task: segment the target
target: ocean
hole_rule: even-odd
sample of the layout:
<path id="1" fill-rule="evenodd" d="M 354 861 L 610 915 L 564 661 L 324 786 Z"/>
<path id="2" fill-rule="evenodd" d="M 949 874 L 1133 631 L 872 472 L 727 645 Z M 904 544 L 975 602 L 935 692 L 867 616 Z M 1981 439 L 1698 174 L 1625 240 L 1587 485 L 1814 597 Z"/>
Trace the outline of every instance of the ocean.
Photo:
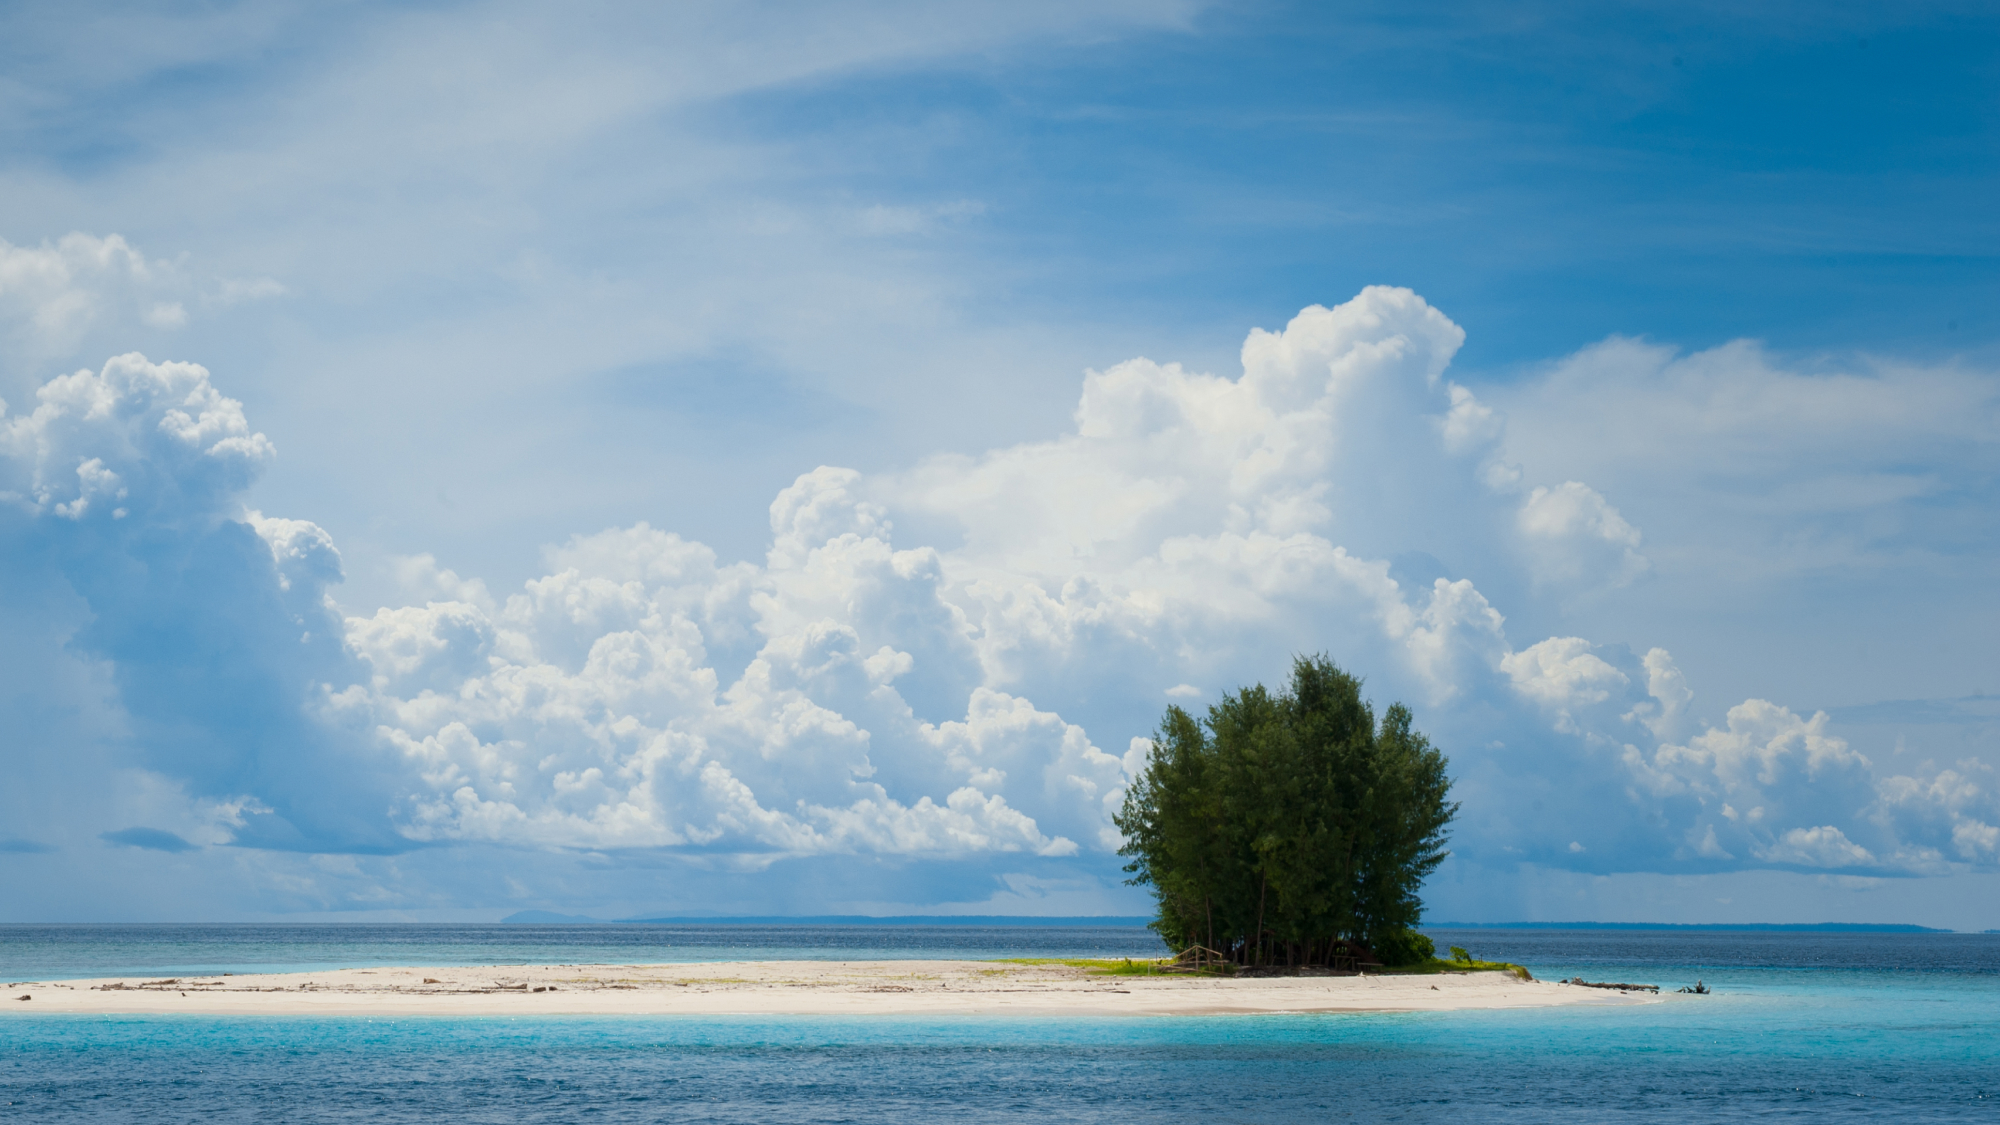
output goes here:
<path id="1" fill-rule="evenodd" d="M 1771 1120 L 2000 1121 L 2000 935 L 1429 930 L 1438 944 L 1527 965 L 1538 977 L 1630 980 L 1672 988 L 1702 980 L 1714 993 L 1658 1005 L 1479 1012 L 1115 1019 L 279 1018 L 34 1016 L 0 1008 L 0 1121 L 69 1122 L 1153 1122 L 1595 1122 Z M 761 958 L 1144 956 L 1159 948 L 1148 931 L 1124 927 L 605 926 L 446 926 L 0 926 L 0 977 L 10 980 L 376 965 L 679 961 Z"/>

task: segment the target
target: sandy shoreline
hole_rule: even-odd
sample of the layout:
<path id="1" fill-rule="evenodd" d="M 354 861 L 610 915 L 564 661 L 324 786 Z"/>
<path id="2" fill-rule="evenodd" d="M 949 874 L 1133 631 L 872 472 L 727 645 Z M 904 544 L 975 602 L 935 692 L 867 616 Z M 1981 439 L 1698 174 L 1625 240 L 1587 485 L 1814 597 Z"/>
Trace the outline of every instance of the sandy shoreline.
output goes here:
<path id="1" fill-rule="evenodd" d="M 962 961 L 770 961 L 685 964 L 377 968 L 147 980 L 136 977 L 7 983 L 0 1014 L 156 1014 L 337 1016 L 809 1015 L 814 1016 L 889 1015 L 1173 1016 L 1278 1013 L 1450 1010 L 1653 1003 L 1661 998 L 1516 979 L 1500 972 L 1413 976 L 1218 978 L 1098 976 L 1071 966 Z"/>

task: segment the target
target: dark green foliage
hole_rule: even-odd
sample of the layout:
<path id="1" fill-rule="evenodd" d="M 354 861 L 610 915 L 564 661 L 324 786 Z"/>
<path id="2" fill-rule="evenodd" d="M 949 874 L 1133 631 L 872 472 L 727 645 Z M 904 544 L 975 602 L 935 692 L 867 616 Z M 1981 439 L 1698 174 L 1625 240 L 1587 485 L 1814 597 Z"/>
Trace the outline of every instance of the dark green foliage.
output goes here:
<path id="1" fill-rule="evenodd" d="M 1432 960 L 1435 955 L 1435 945 L 1431 938 L 1414 930 L 1405 929 L 1378 940 L 1372 948 L 1378 960 L 1387 967 L 1398 967 L 1423 964 Z"/>
<path id="2" fill-rule="evenodd" d="M 1177 706 L 1169 708 L 1157 733 L 1147 768 L 1131 787 L 1116 822 L 1125 836 L 1131 882 L 1154 887 L 1160 912 L 1154 926 L 1175 950 L 1203 944 L 1242 964 L 1322 965 L 1363 952 L 1353 945 L 1404 956 L 1425 938 L 1409 933 L 1421 916 L 1418 887 L 1444 856 L 1445 828 L 1454 814 L 1443 755 L 1411 728 L 1411 714 L 1398 703 L 1377 722 L 1355 679 L 1321 657 L 1297 659 L 1289 689 L 1276 697 L 1260 685 L 1227 696 L 1199 721 Z"/>

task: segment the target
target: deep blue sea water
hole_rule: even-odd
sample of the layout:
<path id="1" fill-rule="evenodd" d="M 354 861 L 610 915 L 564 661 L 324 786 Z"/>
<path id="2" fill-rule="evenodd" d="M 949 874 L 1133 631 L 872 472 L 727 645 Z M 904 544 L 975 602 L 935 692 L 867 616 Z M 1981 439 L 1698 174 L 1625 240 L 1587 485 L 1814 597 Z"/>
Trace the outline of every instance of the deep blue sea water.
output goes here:
<path id="1" fill-rule="evenodd" d="M 0 1011 L 0 1121 L 111 1122 L 1125 1122 L 1885 1120 L 2000 1122 L 2000 936 L 1496 931 L 1432 931 L 1439 943 L 1529 965 L 1539 976 L 1631 980 L 1674 987 L 1700 977 L 1716 994 L 1639 1007 L 1449 1013 L 1163 1019 L 755 1019 L 631 1018 L 348 1019 L 36 1016 Z M 361 964 L 680 960 L 782 956 L 861 957 L 1125 954 L 1151 940 L 1144 930 L 862 931 L 867 927 L 666 927 L 680 933 L 622 934 L 628 927 L 0 927 L 0 977 L 96 975 L 107 964 L 129 973 Z"/>

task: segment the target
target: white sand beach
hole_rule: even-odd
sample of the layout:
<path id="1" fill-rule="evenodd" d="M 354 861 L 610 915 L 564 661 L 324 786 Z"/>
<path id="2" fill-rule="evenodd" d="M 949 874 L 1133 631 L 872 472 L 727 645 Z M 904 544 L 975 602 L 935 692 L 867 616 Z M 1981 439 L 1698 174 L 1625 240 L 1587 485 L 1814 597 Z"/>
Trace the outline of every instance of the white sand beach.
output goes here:
<path id="1" fill-rule="evenodd" d="M 1409 976 L 1215 978 L 1172 976 L 1106 976 L 1068 965 L 962 961 L 770 961 L 685 964 L 379 968 L 162 979 L 123 978 L 7 983 L 0 1013 L 386 1016 L 747 1015 L 863 1016 L 1012 1015 L 1075 1017 L 1444 1010 L 1656 1003 L 1664 998 L 1520 979 L 1502 972 Z"/>

